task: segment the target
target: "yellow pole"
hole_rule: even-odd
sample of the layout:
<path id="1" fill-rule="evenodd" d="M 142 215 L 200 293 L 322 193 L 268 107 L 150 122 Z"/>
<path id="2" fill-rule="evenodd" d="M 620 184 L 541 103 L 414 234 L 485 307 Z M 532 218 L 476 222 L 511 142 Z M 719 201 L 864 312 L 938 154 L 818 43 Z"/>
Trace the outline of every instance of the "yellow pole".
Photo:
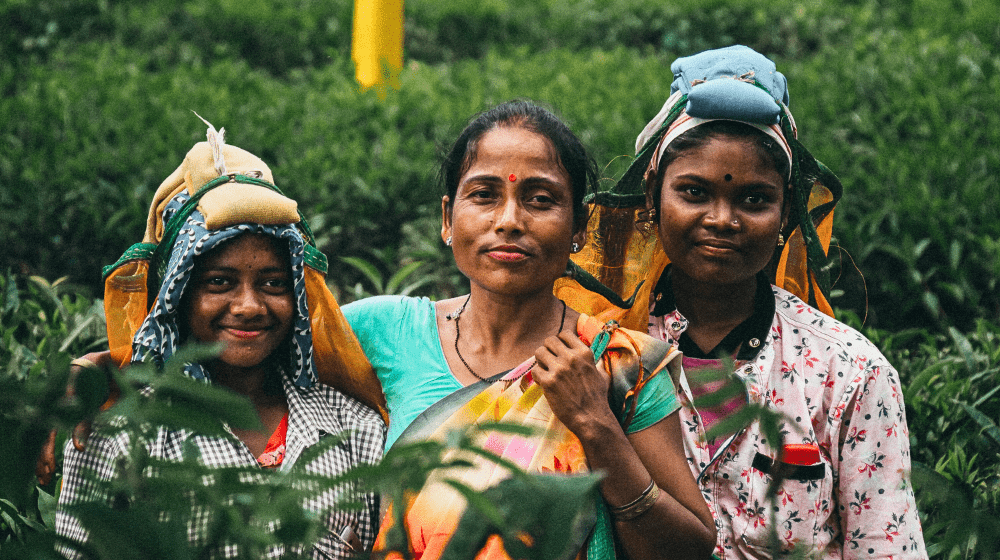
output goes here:
<path id="1" fill-rule="evenodd" d="M 384 93 L 386 87 L 399 88 L 398 75 L 403 63 L 403 0 L 355 0 L 352 43 L 352 58 L 356 66 L 356 79 L 364 90 L 374 86 Z"/>

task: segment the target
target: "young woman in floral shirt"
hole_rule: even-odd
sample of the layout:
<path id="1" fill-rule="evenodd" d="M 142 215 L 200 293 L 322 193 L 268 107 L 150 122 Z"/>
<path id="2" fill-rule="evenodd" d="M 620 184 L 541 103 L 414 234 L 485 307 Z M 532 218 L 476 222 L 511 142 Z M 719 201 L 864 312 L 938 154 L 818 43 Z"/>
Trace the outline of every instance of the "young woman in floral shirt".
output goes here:
<path id="1" fill-rule="evenodd" d="M 684 354 L 685 376 L 681 383 L 682 416 L 690 465 L 715 516 L 719 535 L 717 554 L 725 558 L 771 558 L 767 536 L 773 522 L 783 548 L 802 547 L 823 558 L 924 558 L 926 553 L 910 480 L 909 440 L 898 373 L 862 334 L 835 320 L 784 289 L 772 285 L 774 256 L 798 225 L 792 211 L 796 188 L 811 189 L 815 183 L 804 176 L 804 152 L 778 120 L 787 102 L 784 79 L 767 59 L 744 47 L 705 52 L 674 63 L 674 88 L 688 97 L 685 109 L 662 134 L 646 172 L 647 203 L 670 266 L 659 276 L 650 307 L 649 332 L 657 338 L 677 343 Z M 756 422 L 707 441 L 705 431 L 752 402 L 785 414 L 783 454 L 768 440 Z M 712 373 L 725 365 L 721 358 L 735 359 L 735 372 L 747 390 L 720 404 L 696 410 L 693 397 L 719 388 Z M 737 91 L 772 95 L 771 115 L 756 115 Z M 778 469 L 786 473 L 773 504 L 766 498 L 767 486 Z"/>
<path id="2" fill-rule="evenodd" d="M 818 558 L 927 558 L 910 479 L 910 450 L 900 384 L 896 371 L 864 335 L 833 319 L 822 269 L 830 237 L 829 220 L 841 190 L 839 181 L 798 143 L 788 105 L 786 82 L 771 61 L 748 48 L 736 46 L 678 59 L 673 65 L 672 95 L 637 140 L 637 159 L 611 194 L 598 195 L 590 224 L 592 246 L 602 249 L 573 259 L 609 286 L 638 296 L 631 310 L 618 315 L 625 327 L 645 322 L 652 337 L 675 343 L 683 353 L 684 372 L 677 381 L 688 462 L 715 517 L 718 534 L 716 554 L 725 559 L 771 558 L 779 554 L 768 539 L 774 530 L 782 553 L 797 547 Z M 767 436 L 760 421 L 733 424 L 736 413 L 755 404 L 782 415 L 782 443 Z M 783 477 L 773 500 L 766 493 L 775 475 Z M 621 212 L 632 203 L 639 217 L 625 220 Z M 734 392 L 733 378 L 721 373 L 730 367 L 741 382 Z M 647 235 L 626 231 L 634 220 Z M 559 295 L 566 297 L 577 288 L 568 286 Z"/>

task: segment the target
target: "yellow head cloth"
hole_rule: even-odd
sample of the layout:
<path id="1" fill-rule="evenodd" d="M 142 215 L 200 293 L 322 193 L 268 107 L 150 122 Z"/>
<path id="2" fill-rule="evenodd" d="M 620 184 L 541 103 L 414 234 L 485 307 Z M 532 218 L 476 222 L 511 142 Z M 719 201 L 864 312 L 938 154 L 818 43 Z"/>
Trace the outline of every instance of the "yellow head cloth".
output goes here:
<path id="1" fill-rule="evenodd" d="M 238 223 L 259 223 L 268 225 L 294 223 L 299 222 L 296 202 L 268 188 L 256 185 L 233 182 L 216 188 L 205 194 L 199 202 L 198 209 L 204 216 L 209 229 L 216 229 Z M 216 168 L 212 145 L 207 142 L 200 142 L 191 148 L 178 168 L 162 182 L 155 194 L 147 220 L 147 226 L 143 241 L 147 243 L 158 243 L 162 238 L 164 225 L 161 217 L 166 204 L 178 194 L 184 191 L 189 195 L 193 195 L 206 184 L 220 175 Z M 227 174 L 248 176 L 274 184 L 272 173 L 268 166 L 253 154 L 235 146 L 224 144 L 220 147 Z"/>
<path id="2" fill-rule="evenodd" d="M 143 244 L 134 245 L 105 277 L 105 303 L 109 345 L 114 360 L 122 367 L 132 359 L 132 340 L 153 303 L 157 286 L 150 286 L 149 247 L 162 242 L 165 228 L 162 217 L 165 205 L 181 191 L 193 195 L 207 183 L 219 177 L 219 162 L 209 142 L 200 142 L 191 149 L 180 166 L 163 181 L 157 190 L 150 208 Z M 310 247 L 315 259 L 306 258 L 305 274 L 306 294 L 313 340 L 314 360 L 319 381 L 357 399 L 379 412 L 388 421 L 385 399 L 379 381 L 325 281 L 325 259 L 315 247 Z M 280 224 L 302 224 L 295 201 L 266 186 L 241 180 L 236 176 L 244 176 L 273 185 L 273 176 L 268 166 L 256 156 L 240 148 L 219 142 L 218 148 L 223 162 L 221 166 L 232 180 L 205 193 L 197 206 L 210 230 L 241 223 Z"/>

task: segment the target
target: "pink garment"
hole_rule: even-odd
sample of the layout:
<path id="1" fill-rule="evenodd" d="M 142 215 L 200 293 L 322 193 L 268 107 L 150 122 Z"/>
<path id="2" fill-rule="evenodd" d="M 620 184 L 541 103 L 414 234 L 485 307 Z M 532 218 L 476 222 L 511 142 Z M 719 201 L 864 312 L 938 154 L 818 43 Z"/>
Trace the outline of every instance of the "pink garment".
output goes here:
<path id="1" fill-rule="evenodd" d="M 770 331 L 758 354 L 734 372 L 747 384 L 749 402 L 761 404 L 788 416 L 785 444 L 817 444 L 823 468 L 812 478 L 785 480 L 773 505 L 764 498 L 771 477 L 756 467 L 774 460 L 777 451 L 755 423 L 744 428 L 714 451 L 704 442 L 705 420 L 693 407 L 691 385 L 684 375 L 680 380 L 681 419 L 689 463 L 716 521 L 719 536 L 715 553 L 722 559 L 771 559 L 767 541 L 773 507 L 779 536 L 785 551 L 797 545 L 808 549 L 813 557 L 825 559 L 927 559 L 910 477 L 910 448 L 899 379 L 894 369 L 871 342 L 858 332 L 811 307 L 787 291 L 773 286 L 776 310 Z M 649 334 L 676 343 L 688 322 L 676 311 L 661 317 L 650 317 Z"/>
<path id="2" fill-rule="evenodd" d="M 723 379 L 717 379 L 715 374 L 723 368 L 724 364 L 721 359 L 710 359 L 694 358 L 685 356 L 682 361 L 686 378 L 690 386 L 692 398 L 696 401 L 702 396 L 714 393 L 727 385 L 730 381 Z M 732 415 L 745 406 L 746 402 L 746 397 L 744 393 L 740 393 L 714 407 L 702 407 L 698 411 L 706 431 L 710 430 L 721 421 Z M 706 442 L 711 454 L 714 454 L 731 433 L 720 436 Z"/>

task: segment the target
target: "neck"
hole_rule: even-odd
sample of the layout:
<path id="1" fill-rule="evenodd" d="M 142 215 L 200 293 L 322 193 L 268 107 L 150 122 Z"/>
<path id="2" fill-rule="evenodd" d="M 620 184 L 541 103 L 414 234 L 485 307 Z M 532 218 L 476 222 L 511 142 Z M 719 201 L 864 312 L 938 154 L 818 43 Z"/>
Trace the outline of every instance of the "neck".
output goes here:
<path id="1" fill-rule="evenodd" d="M 255 367 L 249 368 L 235 367 L 217 360 L 210 365 L 213 383 L 227 388 L 246 397 L 257 406 L 265 405 L 273 401 L 285 401 L 283 392 L 274 393 L 272 378 L 281 374 L 269 361 Z"/>
<path id="2" fill-rule="evenodd" d="M 512 296 L 500 295 L 473 288 L 467 306 L 461 317 L 467 321 L 463 324 L 462 336 L 470 335 L 469 340 L 475 340 L 477 345 L 487 348 L 501 348 L 524 341 L 533 341 L 540 335 L 543 339 L 556 334 L 562 318 L 563 304 L 550 290 L 542 293 L 529 296 L 520 295 Z"/>
<path id="3" fill-rule="evenodd" d="M 574 330 L 579 313 L 564 307 L 564 303 L 553 295 L 551 290 L 535 294 L 511 296 L 489 292 L 473 286 L 471 295 L 441 303 L 438 322 L 442 347 L 452 372 L 458 380 L 464 384 L 475 382 L 477 376 L 485 378 L 517 366 L 532 356 L 548 337 L 556 335 L 560 330 Z M 464 304 L 464 308 L 456 319 L 447 319 L 449 313 L 452 317 Z M 455 351 L 456 339 L 460 348 L 459 352 Z M 469 372 L 470 367 L 475 374 Z"/>
<path id="4" fill-rule="evenodd" d="M 671 282 L 676 308 L 689 322 L 689 329 L 714 328 L 729 326 L 734 327 L 751 316 L 754 308 L 757 278 L 754 276 L 743 282 L 723 285 L 709 284 L 692 279 L 678 270 L 672 270 Z"/>

